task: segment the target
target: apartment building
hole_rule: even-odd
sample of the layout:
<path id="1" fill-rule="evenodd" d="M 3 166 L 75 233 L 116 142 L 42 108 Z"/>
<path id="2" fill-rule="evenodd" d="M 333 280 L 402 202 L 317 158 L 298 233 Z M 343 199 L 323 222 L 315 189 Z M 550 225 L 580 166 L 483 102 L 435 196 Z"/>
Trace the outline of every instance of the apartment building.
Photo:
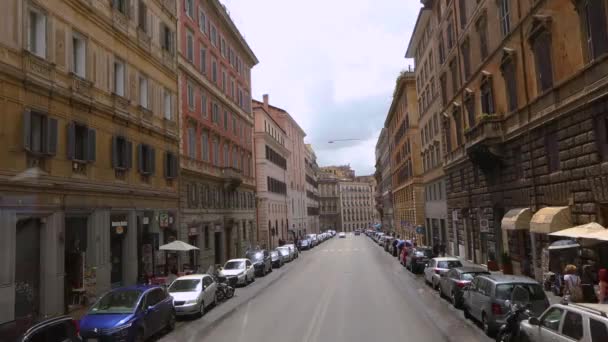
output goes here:
<path id="1" fill-rule="evenodd" d="M 261 103 L 254 102 L 253 109 L 255 121 L 255 131 L 254 135 L 255 147 L 255 162 L 257 193 L 257 230 L 258 244 L 264 248 L 271 249 L 279 245 L 279 239 L 286 240 L 288 236 L 288 219 L 289 200 L 287 194 L 288 170 L 288 160 L 291 154 L 287 147 L 289 138 L 281 127 L 268 112 L 268 107 Z"/>
<path id="2" fill-rule="evenodd" d="M 417 93 L 418 109 L 420 116 L 418 124 L 420 136 L 422 167 L 422 179 L 424 187 L 424 215 L 426 240 L 433 244 L 443 244 L 448 245 L 447 222 L 447 204 L 445 178 L 443 167 L 443 158 L 446 146 L 443 140 L 442 128 L 442 103 L 439 96 L 440 90 L 438 73 L 439 65 L 437 57 L 440 51 L 433 38 L 438 30 L 437 20 L 433 17 L 431 7 L 439 6 L 436 0 L 431 6 L 431 2 L 427 2 L 426 8 L 421 9 L 405 57 L 414 59 L 416 66 L 415 72 Z"/>
<path id="3" fill-rule="evenodd" d="M 390 146 L 388 142 L 388 132 L 387 128 L 383 128 L 381 132 L 376 145 L 375 154 L 376 157 L 375 174 L 374 174 L 377 186 L 375 194 L 376 208 L 379 218 L 375 224 L 380 224 L 380 226 L 375 226 L 386 231 L 394 231 L 394 217 L 392 197 L 392 177 L 390 161 Z"/>
<path id="4" fill-rule="evenodd" d="M 350 180 L 342 180 L 338 181 L 338 190 L 340 206 L 340 213 L 342 221 L 342 227 L 341 231 L 350 232 L 358 229 L 363 230 L 371 228 L 376 218 L 374 198 L 375 188 L 375 180 L 372 175 L 367 177 L 360 177 Z"/>
<path id="5" fill-rule="evenodd" d="M 319 202 L 319 192 L 318 177 L 319 167 L 316 160 L 316 155 L 311 144 L 305 144 L 305 170 L 306 190 L 307 222 L 306 228 L 309 233 L 320 233 L 319 217 L 320 215 Z"/>
<path id="6" fill-rule="evenodd" d="M 341 214 L 340 195 L 338 183 L 340 179 L 334 174 L 330 172 L 325 172 L 324 168 L 320 168 L 318 177 L 319 193 L 319 202 L 320 210 L 319 223 L 320 229 L 324 231 L 329 229 L 339 231 L 343 231 L 342 219 Z"/>
<path id="7" fill-rule="evenodd" d="M 415 74 L 413 70 L 402 71 L 398 76 L 392 102 L 384 125 L 388 131 L 388 142 L 390 146 L 391 184 L 393 198 L 395 231 L 401 236 L 417 240 L 419 244 L 426 243 L 424 224 L 424 188 L 422 180 L 422 170 L 420 150 L 420 138 L 418 124 L 419 120 L 417 102 Z"/>
<path id="8" fill-rule="evenodd" d="M 181 166 L 180 207 L 181 218 L 180 239 L 200 248 L 200 252 L 192 252 L 188 261 L 193 268 L 207 269 L 211 265 L 220 264 L 229 259 L 242 256 L 247 248 L 257 241 L 256 230 L 255 192 L 256 186 L 253 159 L 253 128 L 254 122 L 251 103 L 251 68 L 257 64 L 258 60 L 228 14 L 227 9 L 217 0 L 179 0 L 178 11 L 179 20 L 177 40 L 180 124 L 181 132 L 180 140 Z"/>
<path id="9" fill-rule="evenodd" d="M 540 280 L 547 269 L 543 256 L 551 240 L 548 234 L 579 225 L 593 223 L 608 226 L 605 161 L 608 157 L 606 124 L 608 28 L 606 18 L 607 1 L 570 1 L 566 0 L 538 1 L 502 1 L 476 1 L 428 2 L 430 14 L 438 24 L 434 39 L 438 44 L 443 123 L 446 148 L 444 165 L 447 182 L 448 234 L 458 255 L 480 263 L 496 258 L 501 253 L 507 253 L 513 261 L 515 272 L 530 274 Z M 599 262 L 606 262 L 606 256 L 600 253 Z M 522 265 L 531 264 L 530 269 L 523 269 Z"/>
<path id="10" fill-rule="evenodd" d="M 3 109 L 1 142 L 5 146 L 0 153 L 0 221 L 2 228 L 0 232 L 0 323 L 15 319 L 60 314 L 78 308 L 70 303 L 88 302 L 115 286 L 130 285 L 147 275 L 162 274 L 176 263 L 175 255 L 158 252 L 158 246 L 177 238 L 178 172 L 177 82 L 175 53 L 176 11 L 175 1 L 120 1 L 91 1 L 59 0 L 37 1 L 5 0 L 0 7 L 3 32 L 0 36 L 0 99 Z"/>

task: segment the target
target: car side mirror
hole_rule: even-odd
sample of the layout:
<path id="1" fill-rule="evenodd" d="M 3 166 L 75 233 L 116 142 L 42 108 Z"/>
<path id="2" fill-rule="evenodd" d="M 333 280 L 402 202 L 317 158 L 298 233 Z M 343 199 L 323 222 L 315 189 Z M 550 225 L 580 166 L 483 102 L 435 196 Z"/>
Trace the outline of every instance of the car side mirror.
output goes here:
<path id="1" fill-rule="evenodd" d="M 155 308 L 151 305 L 150 306 L 149 305 L 145 311 L 147 314 L 150 310 L 151 311 Z"/>
<path id="2" fill-rule="evenodd" d="M 530 317 L 528 321 L 530 325 L 536 326 L 540 325 L 540 320 L 536 317 Z"/>

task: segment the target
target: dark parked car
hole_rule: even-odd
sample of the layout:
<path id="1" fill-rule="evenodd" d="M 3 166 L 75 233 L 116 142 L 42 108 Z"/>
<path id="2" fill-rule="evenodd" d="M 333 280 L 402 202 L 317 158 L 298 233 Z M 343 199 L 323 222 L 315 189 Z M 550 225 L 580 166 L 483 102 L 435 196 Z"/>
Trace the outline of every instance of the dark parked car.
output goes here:
<path id="1" fill-rule="evenodd" d="M 245 257 L 249 259 L 252 263 L 254 267 L 256 275 L 264 276 L 268 273 L 272 271 L 272 262 L 270 254 L 267 250 L 258 250 L 248 251 Z"/>
<path id="2" fill-rule="evenodd" d="M 406 258 L 406 262 L 405 267 L 414 273 L 418 273 L 424 270 L 425 266 L 434 255 L 431 247 L 420 247 L 411 248 L 408 252 L 408 256 Z"/>
<path id="3" fill-rule="evenodd" d="M 285 262 L 283 257 L 279 251 L 275 249 L 276 250 L 271 251 L 270 254 L 272 262 L 273 267 L 279 268 L 282 267 Z"/>
<path id="4" fill-rule="evenodd" d="M 463 289 L 478 275 L 489 275 L 490 273 L 483 268 L 475 267 L 458 267 L 452 269 L 446 273 L 443 274 L 440 279 L 440 295 L 450 299 L 454 307 L 459 308 L 462 304 Z"/>
<path id="5" fill-rule="evenodd" d="M 79 334 L 79 326 L 78 322 L 68 316 L 61 316 L 53 318 L 47 319 L 38 322 L 30 322 L 22 320 L 11 321 L 0 325 L 0 341 L 7 342 L 36 342 L 40 341 L 51 342 L 78 342 L 82 341 Z"/>
<path id="6" fill-rule="evenodd" d="M 80 321 L 81 336 L 86 341 L 108 341 L 121 342 L 142 341 L 165 329 L 173 330 L 175 326 L 175 313 L 173 305 L 173 298 L 160 286 L 137 285 L 128 287 L 118 288 L 106 293 L 93 305 L 85 316 Z"/>

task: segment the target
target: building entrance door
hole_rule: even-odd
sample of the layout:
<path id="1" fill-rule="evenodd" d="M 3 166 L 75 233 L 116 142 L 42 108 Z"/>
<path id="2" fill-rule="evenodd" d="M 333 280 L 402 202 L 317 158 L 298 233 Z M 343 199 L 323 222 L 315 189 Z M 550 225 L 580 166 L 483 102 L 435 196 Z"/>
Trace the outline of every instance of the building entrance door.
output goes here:
<path id="1" fill-rule="evenodd" d="M 221 240 L 222 233 L 220 232 L 215 232 L 214 235 L 214 254 L 215 252 L 214 258 L 214 262 L 217 266 L 217 264 L 222 264 L 222 238 Z"/>
<path id="2" fill-rule="evenodd" d="M 40 316 L 40 274 L 41 270 L 40 249 L 40 244 L 41 224 L 39 219 L 25 219 L 17 221 L 16 230 L 15 271 L 15 304 L 14 309 L 15 315 L 15 319 L 36 318 Z"/>

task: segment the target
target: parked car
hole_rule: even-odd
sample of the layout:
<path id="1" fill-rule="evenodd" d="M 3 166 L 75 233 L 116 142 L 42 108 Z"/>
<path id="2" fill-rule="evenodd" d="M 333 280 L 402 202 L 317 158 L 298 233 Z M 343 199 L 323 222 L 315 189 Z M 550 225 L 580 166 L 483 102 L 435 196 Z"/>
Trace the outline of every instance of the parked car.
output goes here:
<path id="1" fill-rule="evenodd" d="M 228 284 L 232 286 L 241 285 L 246 285 L 251 282 L 255 281 L 255 270 L 252 263 L 249 259 L 243 258 L 237 259 L 232 259 L 226 262 L 222 270 L 220 270 L 219 275 L 221 277 L 225 277 Z"/>
<path id="2" fill-rule="evenodd" d="M 463 295 L 463 309 L 466 317 L 475 319 L 481 323 L 487 335 L 492 336 L 494 333 L 504 322 L 509 309 L 506 302 L 510 301 L 512 292 L 515 286 L 520 286 L 526 289 L 529 295 L 530 310 L 533 316 L 538 316 L 549 306 L 549 302 L 541 285 L 533 279 L 524 276 L 502 275 L 479 275 L 472 280 L 470 284 L 465 287 Z"/>
<path id="3" fill-rule="evenodd" d="M 361 234 L 360 230 L 355 230 L 354 233 L 355 236 L 357 236 Z"/>
<path id="4" fill-rule="evenodd" d="M 344 232 L 339 232 L 338 237 L 341 238 L 346 238 L 346 233 Z"/>
<path id="5" fill-rule="evenodd" d="M 420 246 L 422 247 L 403 247 L 409 249 L 407 258 L 406 256 L 405 267 L 413 273 L 423 272 L 426 265 L 434 256 L 433 253 L 432 248 L 426 247 Z"/>
<path id="6" fill-rule="evenodd" d="M 180 277 L 173 281 L 167 291 L 173 298 L 173 303 L 176 315 L 180 316 L 187 315 L 197 314 L 201 316 L 205 313 L 207 308 L 217 304 L 218 300 L 217 295 L 217 288 L 219 287 L 211 275 L 194 274 Z"/>
<path id="7" fill-rule="evenodd" d="M 277 247 L 277 249 L 283 258 L 283 259 L 285 263 L 290 262 L 293 260 L 293 253 L 291 253 L 289 248 L 284 246 L 280 247 Z"/>
<path id="8" fill-rule="evenodd" d="M 283 257 L 279 250 L 276 250 L 276 249 L 270 252 L 273 267 L 279 268 L 282 267 L 285 262 Z"/>
<path id="9" fill-rule="evenodd" d="M 302 238 L 304 239 L 299 240 L 300 248 L 300 250 L 307 250 L 311 248 L 311 243 L 310 239 L 306 238 Z"/>
<path id="10" fill-rule="evenodd" d="M 0 337 L 3 342 L 36 342 L 40 341 L 57 342 L 78 342 L 82 341 L 79 332 L 79 323 L 70 316 L 59 316 L 53 318 L 29 322 L 22 320 L 15 320 L 0 324 Z"/>
<path id="11" fill-rule="evenodd" d="M 430 260 L 424 270 L 424 279 L 426 283 L 431 285 L 434 289 L 438 289 L 439 285 L 439 281 L 442 273 L 445 273 L 451 269 L 458 267 L 462 267 L 462 263 L 459 259 L 451 257 L 437 257 Z"/>
<path id="12" fill-rule="evenodd" d="M 293 244 L 287 244 L 283 246 L 286 247 L 288 247 L 290 249 L 290 253 L 292 253 L 292 259 L 297 259 L 299 256 L 299 252 L 295 245 Z"/>
<path id="13" fill-rule="evenodd" d="M 463 290 L 477 275 L 489 275 L 490 273 L 484 269 L 479 267 L 456 267 L 443 274 L 440 279 L 440 284 L 439 288 L 440 294 L 443 297 L 449 298 L 455 308 L 461 307 L 462 303 Z"/>
<path id="14" fill-rule="evenodd" d="M 317 246 L 319 242 L 316 234 L 308 234 L 307 236 L 311 241 L 311 247 L 313 247 Z"/>
<path id="15" fill-rule="evenodd" d="M 272 271 L 272 261 L 269 252 L 263 249 L 261 250 L 251 250 L 246 253 L 245 257 L 251 261 L 254 267 L 254 272 L 255 270 L 256 275 L 263 276 Z"/>
<path id="16" fill-rule="evenodd" d="M 520 340 L 532 342 L 550 341 L 561 342 L 569 342 L 574 341 L 591 342 L 608 341 L 608 304 L 584 304 L 554 304 L 538 317 L 532 317 L 520 323 Z"/>
<path id="17" fill-rule="evenodd" d="M 173 299 L 161 286 L 138 285 L 134 286 L 118 288 L 106 293 L 94 304 L 80 321 L 80 334 L 85 341 L 101 341 L 105 340 L 118 341 L 142 341 L 165 329 L 173 330 L 175 326 L 175 311 L 173 305 Z"/>

